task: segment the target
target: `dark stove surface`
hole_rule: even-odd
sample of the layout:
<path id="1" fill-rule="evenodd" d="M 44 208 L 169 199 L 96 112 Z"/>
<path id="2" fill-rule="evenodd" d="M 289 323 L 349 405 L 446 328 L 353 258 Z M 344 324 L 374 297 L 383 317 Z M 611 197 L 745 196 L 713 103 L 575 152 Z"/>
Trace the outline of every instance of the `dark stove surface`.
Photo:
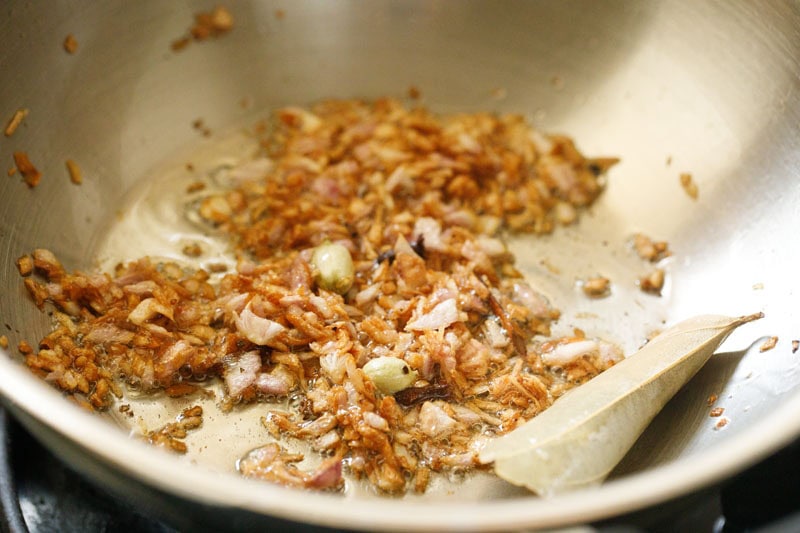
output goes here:
<path id="1" fill-rule="evenodd" d="M 67 467 L 45 449 L 3 410 L 0 410 L 0 500 L 2 504 L 2 527 L 10 533 L 29 533 L 51 532 L 78 533 L 123 531 L 133 533 L 177 533 L 174 529 L 152 518 L 139 513 L 125 502 L 117 499 L 99 489 Z"/>
<path id="2" fill-rule="evenodd" d="M 97 487 L 67 467 L 46 450 L 4 411 L 0 408 L 0 530 L 11 533 L 40 533 L 44 532 L 83 533 L 123 531 L 133 533 L 179 533 L 173 527 L 142 513 L 132 506 Z M 778 453 L 720 486 L 663 505 L 592 525 L 600 532 L 696 532 L 733 533 L 749 531 L 764 533 L 800 533 L 800 439 Z"/>

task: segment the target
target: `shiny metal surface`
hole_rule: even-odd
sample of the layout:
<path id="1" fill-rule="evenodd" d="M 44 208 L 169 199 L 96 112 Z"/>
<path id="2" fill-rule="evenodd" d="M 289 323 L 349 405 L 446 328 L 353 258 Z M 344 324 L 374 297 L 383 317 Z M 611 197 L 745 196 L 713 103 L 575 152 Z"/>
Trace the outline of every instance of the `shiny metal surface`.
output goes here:
<path id="1" fill-rule="evenodd" d="M 731 337 L 720 354 L 668 405 L 604 487 L 545 501 L 513 491 L 475 487 L 449 496 L 412 500 L 363 500 L 296 493 L 189 466 L 128 439 L 123 431 L 72 406 L 17 364 L 13 348 L 0 361 L 0 394 L 35 433 L 79 469 L 146 502 L 150 487 L 197 505 L 197 516 L 246 508 L 247 524 L 268 516 L 360 529 L 503 529 L 573 524 L 645 506 L 712 483 L 741 469 L 800 434 L 800 354 L 791 354 L 791 339 L 800 337 L 795 260 L 800 216 L 800 6 L 795 2 L 450 2 L 226 2 L 238 21 L 234 32 L 216 41 L 195 43 L 176 55 L 169 45 L 189 28 L 193 13 L 209 6 L 197 2 L 62 2 L 52 3 L 7 2 L 2 6 L 0 120 L 7 120 L 18 107 L 32 112 L 12 137 L 0 139 L 0 157 L 11 167 L 11 152 L 24 149 L 44 174 L 41 185 L 31 191 L 15 177 L 0 179 L 0 320 L 13 344 L 45 334 L 50 320 L 29 302 L 12 262 L 35 246 L 51 248 L 71 268 L 87 268 L 126 191 L 160 162 L 199 140 L 190 123 L 200 116 L 214 131 L 276 106 L 331 97 L 401 96 L 412 83 L 423 91 L 424 103 L 437 111 L 488 110 L 525 112 L 541 129 L 569 133 L 586 153 L 621 156 L 601 200 L 579 227 L 541 240 L 515 243 L 526 271 L 547 281 L 540 257 L 563 269 L 549 289 L 562 309 L 571 309 L 561 326 L 580 325 L 634 347 L 654 327 L 702 312 L 742 314 L 763 310 L 767 318 Z M 593 270 L 614 273 L 623 281 L 632 271 L 623 241 L 635 230 L 668 240 L 675 254 L 668 266 L 669 284 L 661 301 L 646 297 L 622 281 L 612 298 L 586 304 L 570 281 Z M 730 423 L 716 431 L 705 401 L 716 393 Z M 80 162 L 86 180 L 81 187 L 70 184 L 63 163 L 68 157 Z M 691 201 L 677 183 L 681 172 L 692 172 L 701 194 Z M 60 44 L 68 32 L 80 42 L 77 55 L 66 55 Z M 772 334 L 780 338 L 776 349 L 760 354 L 759 342 Z M 241 98 L 251 99 L 252 110 L 242 109 Z M 604 319 L 586 320 L 586 312 Z"/>

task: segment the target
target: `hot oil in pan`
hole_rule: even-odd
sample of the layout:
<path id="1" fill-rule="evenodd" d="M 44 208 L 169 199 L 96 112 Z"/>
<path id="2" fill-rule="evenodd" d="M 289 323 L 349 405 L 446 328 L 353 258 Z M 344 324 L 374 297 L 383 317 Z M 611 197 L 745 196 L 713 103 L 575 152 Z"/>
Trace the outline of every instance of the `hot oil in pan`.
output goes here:
<path id="1" fill-rule="evenodd" d="M 152 170 L 128 196 L 125 207 L 98 243 L 96 250 L 97 267 L 104 271 L 111 271 L 117 263 L 148 256 L 154 261 L 171 261 L 188 267 L 220 271 L 212 274 L 212 279 L 219 279 L 223 274 L 222 269 L 231 270 L 235 268 L 235 258 L 228 240 L 197 218 L 196 205 L 201 198 L 223 187 L 226 170 L 239 161 L 252 158 L 258 149 L 257 140 L 240 130 L 236 130 L 213 142 L 206 141 L 189 151 L 179 154 Z M 125 396 L 109 411 L 118 424 L 129 429 L 132 435 L 141 435 L 174 421 L 183 409 L 196 405 L 202 406 L 204 415 L 202 428 L 190 432 L 185 441 L 189 451 L 181 458 L 220 471 L 235 470 L 236 459 L 251 449 L 265 443 L 269 436 L 259 420 L 271 408 L 286 408 L 285 402 L 271 407 L 263 403 L 238 406 L 229 413 L 223 414 L 216 403 L 223 396 L 222 383 L 216 379 L 211 379 L 201 385 L 212 394 L 194 394 L 181 398 L 171 398 L 162 393 L 140 393 L 125 386 Z M 124 413 L 118 409 L 129 404 L 130 409 Z"/>
<path id="2" fill-rule="evenodd" d="M 601 197 L 577 225 L 558 229 L 551 235 L 514 237 L 507 241 L 521 271 L 563 314 L 553 326 L 553 336 L 569 335 L 578 327 L 588 334 L 616 342 L 627 355 L 637 349 L 648 334 L 662 328 L 669 300 L 669 283 L 659 298 L 641 293 L 634 281 L 647 268 L 630 248 L 629 237 L 634 232 L 647 228 L 627 228 L 625 218 L 616 216 Z M 205 196 L 231 186 L 228 169 L 259 156 L 258 139 L 240 127 L 173 157 L 152 170 L 128 196 L 125 206 L 94 247 L 97 268 L 111 272 L 117 263 L 148 256 L 154 261 L 164 260 L 213 272 L 212 281 L 235 269 L 235 255 L 228 239 L 201 220 L 196 211 L 199 201 Z M 238 405 L 226 413 L 219 408 L 224 394 L 222 382 L 215 378 L 201 384 L 208 394 L 197 393 L 181 398 L 171 398 L 162 393 L 140 393 L 124 386 L 124 395 L 109 412 L 116 423 L 139 436 L 174 421 L 183 409 L 195 405 L 203 406 L 203 427 L 190 431 L 185 441 L 188 451 L 178 459 L 221 472 L 234 472 L 239 459 L 251 450 L 273 440 L 260 420 L 272 410 L 289 410 L 292 399 L 270 403 L 262 402 Z M 519 490 L 480 470 L 466 475 L 457 474 L 433 476 L 424 496 L 410 493 L 405 498 L 436 497 L 478 500 L 520 494 Z M 601 274 L 612 280 L 611 296 L 594 300 L 584 295 L 577 280 Z M 290 451 L 306 454 L 300 468 L 315 467 L 321 459 L 302 442 L 293 439 L 280 443 Z M 376 495 L 368 485 L 348 478 L 345 491 L 348 497 L 367 497 Z"/>
<path id="3" fill-rule="evenodd" d="M 229 187 L 228 170 L 239 163 L 253 159 L 259 148 L 257 140 L 243 129 L 236 129 L 211 142 L 207 141 L 173 157 L 152 170 L 128 196 L 124 207 L 113 223 L 98 241 L 96 248 L 96 267 L 104 271 L 112 271 L 116 264 L 147 256 L 153 261 L 170 261 L 192 268 L 203 268 L 210 272 L 212 283 L 236 267 L 235 254 L 227 237 L 217 232 L 198 216 L 197 207 L 202 198 Z M 224 385 L 220 379 L 212 378 L 200 384 L 206 393 L 196 393 L 180 398 L 171 398 L 163 393 L 141 393 L 129 387 L 123 387 L 124 395 L 108 412 L 116 423 L 130 431 L 131 437 L 139 437 L 174 421 L 184 409 L 196 405 L 203 407 L 203 423 L 200 428 L 189 432 L 185 440 L 188 453 L 177 458 L 220 472 L 235 472 L 239 459 L 253 449 L 273 441 L 260 420 L 272 410 L 288 411 L 297 399 L 236 405 L 232 410 L 224 413 L 219 404 L 224 396 Z M 303 453 L 307 458 L 297 466 L 301 468 L 314 468 L 321 460 L 304 442 L 293 439 L 280 443 L 290 452 Z M 372 493 L 366 486 L 348 479 L 347 493 Z"/>

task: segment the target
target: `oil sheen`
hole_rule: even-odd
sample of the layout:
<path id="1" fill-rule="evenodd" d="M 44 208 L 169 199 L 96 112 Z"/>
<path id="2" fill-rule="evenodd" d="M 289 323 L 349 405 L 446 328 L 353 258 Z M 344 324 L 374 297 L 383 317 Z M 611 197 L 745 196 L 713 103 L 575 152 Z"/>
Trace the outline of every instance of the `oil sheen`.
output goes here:
<path id="1" fill-rule="evenodd" d="M 627 355 L 642 345 L 649 334 L 663 327 L 670 289 L 668 282 L 660 298 L 642 293 L 635 281 L 648 268 L 631 248 L 629 238 L 637 228 L 625 227 L 601 198 L 575 225 L 559 228 L 549 236 L 511 236 L 507 242 L 527 280 L 563 312 L 553 329 L 553 335 L 569 335 L 578 327 L 590 337 L 598 337 L 618 344 Z M 236 127 L 170 157 L 141 178 L 104 232 L 95 239 L 94 253 L 95 267 L 110 272 L 119 263 L 147 256 L 154 261 L 171 261 L 192 268 L 235 269 L 236 257 L 229 241 L 198 218 L 195 208 L 203 197 L 231 186 L 227 170 L 260 156 L 257 138 L 246 128 Z M 286 410 L 291 399 L 273 403 L 262 402 L 236 406 L 224 414 L 218 406 L 223 396 L 222 383 L 213 378 L 202 385 L 213 394 L 172 399 L 161 393 L 142 394 L 124 387 L 125 393 L 108 415 L 135 438 L 171 422 L 187 407 L 200 404 L 204 411 L 202 428 L 191 431 L 185 440 L 189 451 L 179 459 L 219 472 L 235 472 L 237 461 L 252 449 L 273 441 L 260 421 L 272 409 Z M 408 494 L 405 498 L 449 498 L 458 493 L 458 499 L 512 496 L 523 493 L 486 472 L 478 471 L 465 475 L 458 474 L 434 476 L 425 495 Z M 579 287 L 579 280 L 602 274 L 612 280 L 611 296 L 600 299 L 587 298 Z M 320 461 L 316 454 L 297 441 L 281 442 L 290 451 L 304 453 L 306 458 L 298 467 L 313 467 Z M 377 497 L 366 484 L 347 479 L 346 498 Z M 186 246 L 199 246 L 201 253 L 195 257 L 185 254 Z M 121 405 L 131 406 L 125 414 L 119 410 Z"/>

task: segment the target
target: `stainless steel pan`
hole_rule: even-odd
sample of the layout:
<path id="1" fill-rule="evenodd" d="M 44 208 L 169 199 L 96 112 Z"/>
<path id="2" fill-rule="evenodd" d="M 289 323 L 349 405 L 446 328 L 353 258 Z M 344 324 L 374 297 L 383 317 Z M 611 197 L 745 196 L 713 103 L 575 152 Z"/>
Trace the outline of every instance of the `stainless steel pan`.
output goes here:
<path id="1" fill-rule="evenodd" d="M 6 405 L 53 450 L 83 472 L 185 527 L 246 527 L 279 519 L 358 529 L 515 529 L 575 524 L 632 510 L 704 487 L 736 472 L 800 435 L 800 354 L 792 354 L 791 340 L 800 335 L 796 296 L 797 229 L 800 225 L 800 6 L 795 2 L 589 2 L 227 2 L 238 23 L 230 35 L 174 53 L 169 44 L 185 33 L 195 12 L 211 7 L 202 2 L 6 2 L 0 24 L 0 117 L 10 117 L 18 107 L 31 112 L 13 137 L 0 139 L 0 156 L 10 167 L 12 151 L 26 150 L 45 176 L 32 191 L 14 177 L 0 179 L 0 252 L 5 267 L 0 274 L 0 320 L 13 345 L 0 360 L 0 392 Z M 469 480 L 441 493 L 406 499 L 307 494 L 244 480 L 229 472 L 169 456 L 133 440 L 112 421 L 81 411 L 26 371 L 13 349 L 19 339 L 34 341 L 48 330 L 50 320 L 29 302 L 13 264 L 14 259 L 36 247 L 49 247 L 72 268 L 92 266 L 128 191 L 163 161 L 202 141 L 190 124 L 199 116 L 216 131 L 282 105 L 333 97 L 402 96 L 410 84 L 422 89 L 425 104 L 437 111 L 487 110 L 524 112 L 541 129 L 568 133 L 587 154 L 619 155 L 623 162 L 610 173 L 608 190 L 579 227 L 547 238 L 514 242 L 523 269 L 542 280 L 560 308 L 570 310 L 561 325 L 587 327 L 619 341 L 630 352 L 653 328 L 702 312 L 741 314 L 764 310 L 766 319 L 733 336 L 709 365 L 668 405 L 604 487 L 544 500 L 511 489 L 498 482 Z M 635 230 L 668 240 L 674 252 L 664 297 L 647 299 L 631 287 L 619 289 L 611 299 L 587 303 L 572 287 L 573 278 L 592 270 L 632 276 L 624 241 Z M 730 423 L 720 430 L 708 416 L 707 396 L 716 393 Z M 82 187 L 70 184 L 63 165 L 68 157 L 80 162 L 86 179 Z M 677 181 L 682 172 L 691 172 L 700 188 L 699 200 L 689 200 Z M 60 44 L 69 32 L 80 42 L 76 55 L 66 55 Z M 561 277 L 549 281 L 540 259 L 561 266 Z M 759 353 L 760 341 L 775 334 L 780 339 L 775 350 Z"/>

